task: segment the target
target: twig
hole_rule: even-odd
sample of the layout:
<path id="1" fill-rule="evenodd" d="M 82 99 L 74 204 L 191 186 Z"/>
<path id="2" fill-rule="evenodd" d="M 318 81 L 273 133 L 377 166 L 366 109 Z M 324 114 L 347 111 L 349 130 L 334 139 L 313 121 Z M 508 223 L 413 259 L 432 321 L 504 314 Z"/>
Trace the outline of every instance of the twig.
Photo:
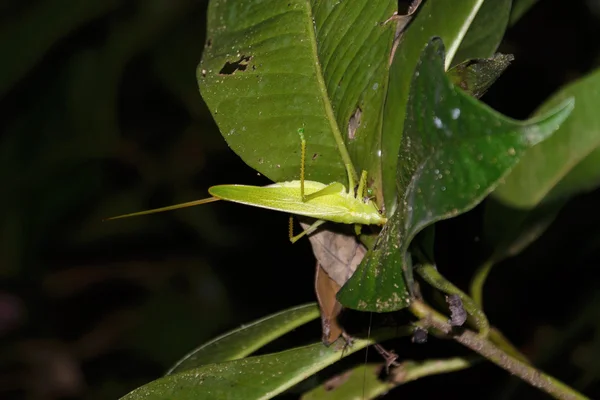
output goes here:
<path id="1" fill-rule="evenodd" d="M 494 344 L 500 349 L 508 354 L 525 363 L 531 364 L 531 361 L 514 346 L 498 329 L 492 326 L 490 332 L 489 336 L 489 340 Z"/>
<path id="2" fill-rule="evenodd" d="M 424 263 L 415 267 L 416 272 L 428 283 L 437 289 L 447 294 L 459 296 L 462 301 L 464 308 L 470 316 L 472 316 L 475 324 L 480 333 L 480 336 L 487 337 L 490 329 L 488 320 L 483 312 L 469 296 L 443 277 L 433 265 L 428 263 Z"/>
<path id="3" fill-rule="evenodd" d="M 488 276 L 494 264 L 493 258 L 491 258 L 485 262 L 477 268 L 473 277 L 470 287 L 470 291 L 472 298 L 479 308 L 483 309 L 483 287 Z"/>
<path id="4" fill-rule="evenodd" d="M 447 318 L 419 300 L 415 300 L 409 307 L 410 311 L 420 319 L 423 325 L 437 329 L 449 335 L 458 342 L 474 351 L 504 369 L 535 387 L 540 389 L 558 399 L 573 400 L 589 399 L 588 398 L 555 378 L 546 374 L 527 364 L 509 355 L 497 347 L 485 338 L 472 331 L 466 329 L 459 332 L 453 331 L 453 327 L 447 322 Z"/>

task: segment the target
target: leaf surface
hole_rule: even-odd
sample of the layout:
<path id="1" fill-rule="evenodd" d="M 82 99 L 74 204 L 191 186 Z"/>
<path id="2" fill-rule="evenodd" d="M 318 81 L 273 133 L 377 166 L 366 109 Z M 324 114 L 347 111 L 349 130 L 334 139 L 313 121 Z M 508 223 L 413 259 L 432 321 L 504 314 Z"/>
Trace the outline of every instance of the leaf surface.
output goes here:
<path id="1" fill-rule="evenodd" d="M 245 357 L 261 347 L 288 332 L 318 317 L 319 312 L 315 304 L 311 303 L 286 310 L 269 316 L 229 332 L 197 348 L 182 358 L 168 371 L 167 376 L 209 364 L 233 360 Z"/>
<path id="2" fill-rule="evenodd" d="M 482 5 L 470 26 L 453 60 L 453 65 L 468 59 L 473 59 L 477 58 L 482 59 L 492 57 L 499 45 L 505 33 L 508 24 L 512 2 L 512 0 L 486 0 Z"/>
<path id="3" fill-rule="evenodd" d="M 503 116 L 455 87 L 444 72 L 444 48 L 440 39 L 433 39 L 423 51 L 412 81 L 403 138 L 398 156 L 397 185 L 398 198 L 393 215 L 386 225 L 373 249 L 369 251 L 355 273 L 337 295 L 344 306 L 365 311 L 388 312 L 406 307 L 411 299 L 412 270 L 407 254 L 408 246 L 417 233 L 437 221 L 454 217 L 471 209 L 496 187 L 502 178 L 516 165 L 527 149 L 548 138 L 573 109 L 573 100 L 565 101 L 542 117 L 522 123 Z"/>
<path id="4" fill-rule="evenodd" d="M 134 400 L 175 399 L 182 400 L 203 398 L 212 399 L 268 399 L 273 397 L 331 364 L 373 343 L 373 340 L 355 340 L 352 346 L 344 348 L 344 341 L 340 339 L 329 347 L 325 347 L 321 342 L 310 345 L 281 352 L 202 366 L 164 377 L 149 383 L 133 391 L 121 399 Z"/>
<path id="5" fill-rule="evenodd" d="M 449 66 L 465 35 L 483 3 L 483 0 L 464 0 L 459 2 L 441 1 L 426 1 L 419 9 L 413 20 L 404 34 L 395 52 L 389 74 L 389 86 L 383 112 L 381 155 L 383 194 L 386 213 L 389 217 L 396 201 L 396 170 L 399 150 L 405 124 L 406 109 L 412 77 L 422 51 L 431 38 L 435 36 L 440 37 L 449 49 L 445 67 Z M 471 58 L 467 53 L 466 57 Z"/>
<path id="6" fill-rule="evenodd" d="M 534 115 L 540 115 L 568 97 L 575 98 L 576 106 L 571 115 L 551 138 L 529 150 L 521 162 L 505 179 L 492 194 L 495 201 L 486 205 L 484 225 L 485 236 L 495 250 L 494 258 L 496 261 L 509 256 L 514 256 L 538 238 L 546 229 L 569 198 L 580 193 L 595 189 L 600 183 L 600 116 L 597 111 L 600 100 L 600 68 L 559 90 L 536 111 Z"/>
<path id="7" fill-rule="evenodd" d="M 529 150 L 523 160 L 506 178 L 493 194 L 496 199 L 511 207 L 525 209 L 532 208 L 543 202 L 549 202 L 595 188 L 600 181 L 600 121 L 598 106 L 600 102 L 600 68 L 588 75 L 570 84 L 556 93 L 535 112 L 534 116 L 542 115 L 566 99 L 574 97 L 577 105 L 571 116 L 549 140 Z"/>
<path id="8" fill-rule="evenodd" d="M 394 33 L 394 24 L 383 24 L 393 13 L 397 2 L 389 0 L 356 0 L 351 2 L 290 0 L 268 0 L 249 2 L 213 1 L 209 4 L 207 44 L 197 74 L 202 95 L 229 146 L 250 166 L 276 182 L 298 179 L 300 168 L 300 140 L 296 131 L 304 126 L 308 152 L 306 174 L 307 179 L 325 183 L 338 182 L 347 184 L 346 164 L 356 163 L 357 168 L 369 170 L 377 181 L 377 158 L 373 148 L 379 148 L 380 112 L 386 90 L 388 61 Z M 348 123 L 360 108 L 360 126 L 348 137 Z"/>

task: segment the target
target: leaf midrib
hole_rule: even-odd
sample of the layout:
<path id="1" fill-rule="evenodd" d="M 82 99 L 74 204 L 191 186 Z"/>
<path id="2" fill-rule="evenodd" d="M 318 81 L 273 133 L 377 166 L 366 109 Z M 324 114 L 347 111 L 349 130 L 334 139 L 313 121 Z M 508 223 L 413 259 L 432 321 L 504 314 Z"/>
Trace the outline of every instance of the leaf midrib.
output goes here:
<path id="1" fill-rule="evenodd" d="M 309 35 L 309 40 L 313 58 L 316 61 L 315 66 L 317 82 L 325 110 L 326 116 L 331 128 L 331 132 L 338 148 L 338 150 L 346 168 L 352 175 L 355 182 L 358 182 L 358 176 L 355 169 L 347 149 L 340 130 L 337 123 L 327 90 L 324 79 L 320 61 L 318 54 L 316 32 L 315 34 L 314 24 L 310 24 L 313 20 L 313 14 L 311 5 L 309 0 L 306 0 L 307 6 L 307 16 L 306 21 L 308 21 L 307 31 Z"/>

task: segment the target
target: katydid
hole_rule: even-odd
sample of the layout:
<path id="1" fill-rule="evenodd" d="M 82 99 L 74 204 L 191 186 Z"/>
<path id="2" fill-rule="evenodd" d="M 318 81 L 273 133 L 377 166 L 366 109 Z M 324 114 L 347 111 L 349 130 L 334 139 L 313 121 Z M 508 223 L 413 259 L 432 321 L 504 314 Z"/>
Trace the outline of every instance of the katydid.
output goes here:
<path id="1" fill-rule="evenodd" d="M 349 179 L 349 190 L 345 188 L 343 184 L 336 182 L 329 184 L 304 179 L 306 144 L 303 127 L 297 130 L 301 140 L 301 163 L 300 180 L 282 182 L 260 187 L 244 185 L 219 185 L 209 188 L 210 198 L 109 218 L 116 219 L 167 211 L 223 200 L 310 217 L 318 219 L 315 223 L 298 235 L 293 236 L 290 225 L 290 240 L 293 244 L 304 235 L 309 234 L 326 221 L 349 224 L 355 224 L 357 234 L 360 234 L 360 225 L 384 225 L 387 220 L 381 213 L 369 196 L 370 192 L 366 187 L 367 179 L 367 172 L 363 170 L 356 193 L 353 169 L 350 165 L 346 165 Z"/>

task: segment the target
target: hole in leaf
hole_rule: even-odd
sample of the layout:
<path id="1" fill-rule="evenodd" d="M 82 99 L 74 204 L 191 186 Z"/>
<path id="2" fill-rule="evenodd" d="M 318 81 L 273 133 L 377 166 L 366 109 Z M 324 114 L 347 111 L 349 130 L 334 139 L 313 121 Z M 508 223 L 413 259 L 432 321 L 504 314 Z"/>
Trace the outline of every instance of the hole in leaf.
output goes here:
<path id="1" fill-rule="evenodd" d="M 348 123 L 348 138 L 351 140 L 355 139 L 356 134 L 356 130 L 357 130 L 361 123 L 362 110 L 358 106 L 354 113 L 351 117 Z"/>
<path id="2" fill-rule="evenodd" d="M 238 71 L 244 71 L 247 69 L 249 62 L 253 57 L 242 55 L 237 61 L 233 62 L 226 62 L 222 69 L 219 72 L 220 75 L 231 75 Z"/>

